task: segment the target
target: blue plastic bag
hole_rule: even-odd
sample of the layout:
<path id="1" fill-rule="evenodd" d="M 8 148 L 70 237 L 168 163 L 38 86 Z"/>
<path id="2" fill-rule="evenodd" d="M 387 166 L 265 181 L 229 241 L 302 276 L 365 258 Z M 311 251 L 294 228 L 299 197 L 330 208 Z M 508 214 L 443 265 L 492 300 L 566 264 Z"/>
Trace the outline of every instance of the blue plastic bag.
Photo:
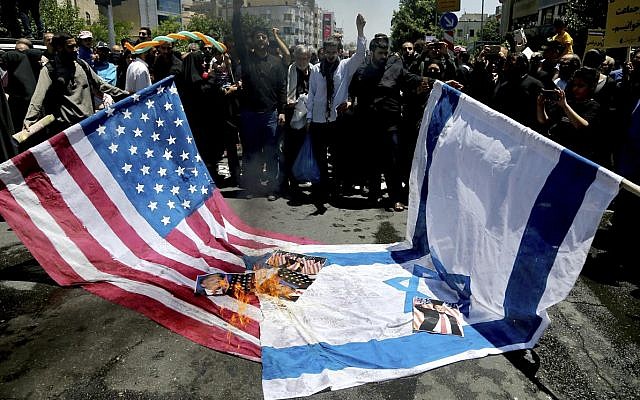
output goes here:
<path id="1" fill-rule="evenodd" d="M 300 182 L 307 182 L 316 183 L 320 181 L 320 170 L 314 156 L 311 141 L 310 134 L 307 134 L 304 142 L 299 152 L 293 165 L 292 172 L 295 179 Z"/>

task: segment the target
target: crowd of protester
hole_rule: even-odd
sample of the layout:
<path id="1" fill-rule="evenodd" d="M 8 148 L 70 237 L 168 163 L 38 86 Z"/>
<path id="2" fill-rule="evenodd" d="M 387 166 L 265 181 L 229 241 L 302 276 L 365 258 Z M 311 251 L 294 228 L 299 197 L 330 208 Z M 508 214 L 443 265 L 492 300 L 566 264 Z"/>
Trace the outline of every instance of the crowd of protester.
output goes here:
<path id="1" fill-rule="evenodd" d="M 458 45 L 451 51 L 444 42 L 403 42 L 400 53 L 391 53 L 389 37 L 378 33 L 367 42 L 364 32 L 365 18 L 358 14 L 356 50 L 346 51 L 338 37 L 331 37 L 317 50 L 301 44 L 288 49 L 276 29 L 243 32 L 240 20 L 241 1 L 234 0 L 233 37 L 226 40 L 224 49 L 203 42 L 191 43 L 185 53 L 175 50 L 171 41 L 161 41 L 159 46 L 133 50 L 124 41 L 111 47 L 102 42 L 94 43 L 91 31 L 81 31 L 77 35 L 42 33 L 47 49 L 44 53 L 33 49 L 29 39 L 18 39 L 15 49 L 0 55 L 0 67 L 4 70 L 1 103 L 4 158 L 45 139 L 119 99 L 173 74 L 199 151 L 218 185 L 242 186 L 247 197 L 264 196 L 273 201 L 283 195 L 293 206 L 308 201 L 314 204 L 319 214 L 348 196 L 363 196 L 368 206 L 400 212 L 406 208 L 410 170 L 423 112 L 434 80 L 444 81 L 531 129 L 601 165 L 616 170 L 632 180 L 640 181 L 640 139 L 627 133 L 638 131 L 631 117 L 640 97 L 640 48 L 631 52 L 630 62 L 617 62 L 599 49 L 591 49 L 581 58 L 573 53 L 572 40 L 562 21 L 555 21 L 556 33 L 537 53 L 527 53 L 514 44 L 484 46 L 474 57 Z M 303 193 L 306 184 L 295 177 L 294 164 L 308 135 L 319 174 L 311 187 L 310 198 Z M 47 130 L 16 149 L 7 138 L 37 121 L 49 111 L 57 118 Z M 133 44 L 152 40 L 151 30 L 143 26 Z M 218 173 L 218 165 L 226 154 L 230 177 Z M 620 207 L 638 208 L 626 198 L 620 200 Z M 216 119 L 211 118 L 210 110 L 217 110 Z"/>

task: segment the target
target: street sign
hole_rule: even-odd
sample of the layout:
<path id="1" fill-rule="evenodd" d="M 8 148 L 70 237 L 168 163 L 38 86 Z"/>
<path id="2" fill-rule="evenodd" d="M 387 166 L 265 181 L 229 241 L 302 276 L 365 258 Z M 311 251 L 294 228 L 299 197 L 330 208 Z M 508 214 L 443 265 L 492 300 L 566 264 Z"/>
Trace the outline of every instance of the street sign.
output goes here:
<path id="1" fill-rule="evenodd" d="M 436 5 L 437 12 L 458 11 L 460 11 L 460 0 L 437 0 Z"/>
<path id="2" fill-rule="evenodd" d="M 442 15 L 440 19 L 440 26 L 445 30 L 450 30 L 454 29 L 457 25 L 458 21 L 458 17 L 453 13 L 451 12 L 447 12 Z"/>

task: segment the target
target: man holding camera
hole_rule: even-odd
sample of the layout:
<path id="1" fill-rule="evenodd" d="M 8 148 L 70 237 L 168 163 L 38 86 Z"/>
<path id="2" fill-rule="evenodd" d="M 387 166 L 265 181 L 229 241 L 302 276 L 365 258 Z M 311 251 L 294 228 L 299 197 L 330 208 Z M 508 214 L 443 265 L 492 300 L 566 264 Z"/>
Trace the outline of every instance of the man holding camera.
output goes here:
<path id="1" fill-rule="evenodd" d="M 502 80 L 498 84 L 496 88 L 493 108 L 530 128 L 535 129 L 538 127 L 536 110 L 537 98 L 543 87 L 542 83 L 528 74 L 529 70 L 529 61 L 525 55 L 521 54 L 516 56 L 512 55 L 507 56 L 504 64 Z"/>

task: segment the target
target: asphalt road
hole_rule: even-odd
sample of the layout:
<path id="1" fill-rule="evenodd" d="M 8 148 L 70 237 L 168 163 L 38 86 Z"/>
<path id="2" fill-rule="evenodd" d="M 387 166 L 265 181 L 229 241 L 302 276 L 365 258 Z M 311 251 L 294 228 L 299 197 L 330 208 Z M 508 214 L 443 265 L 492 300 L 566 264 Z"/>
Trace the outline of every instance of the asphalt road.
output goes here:
<path id="1" fill-rule="evenodd" d="M 33 399 L 258 399 L 262 397 L 260 364 L 237 358 L 202 347 L 125 308 L 112 304 L 78 288 L 59 288 L 33 260 L 5 224 L 0 224 L 0 398 Z M 640 351 L 640 305 L 638 283 L 603 262 L 601 255 L 591 258 L 569 298 L 549 310 L 552 323 L 533 353 L 520 352 L 457 363 L 412 377 L 311 396 L 314 400 L 339 399 L 399 399 L 640 399 Z M 291 207 L 284 198 L 271 203 L 260 197 L 249 200 L 234 198 L 237 192 L 225 191 L 232 207 L 250 224 L 262 228 L 309 237 L 325 243 L 388 243 L 404 238 L 406 212 L 391 213 L 375 209 L 361 209 L 358 199 L 348 202 L 341 208 L 330 207 L 324 215 L 313 215 L 314 206 Z"/>

